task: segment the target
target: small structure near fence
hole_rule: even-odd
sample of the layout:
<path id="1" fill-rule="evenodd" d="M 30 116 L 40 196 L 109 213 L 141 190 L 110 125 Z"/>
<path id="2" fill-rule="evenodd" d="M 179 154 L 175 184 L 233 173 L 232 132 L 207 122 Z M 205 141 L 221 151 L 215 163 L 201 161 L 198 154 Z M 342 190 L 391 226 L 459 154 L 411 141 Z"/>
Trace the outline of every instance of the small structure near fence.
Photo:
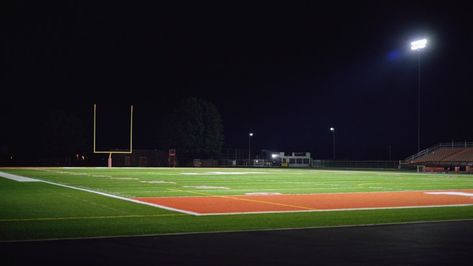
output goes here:
<path id="1" fill-rule="evenodd" d="M 271 162 L 271 166 L 290 167 L 311 167 L 311 152 L 275 152 L 267 150 L 263 150 L 264 158 L 265 156 L 265 161 Z"/>

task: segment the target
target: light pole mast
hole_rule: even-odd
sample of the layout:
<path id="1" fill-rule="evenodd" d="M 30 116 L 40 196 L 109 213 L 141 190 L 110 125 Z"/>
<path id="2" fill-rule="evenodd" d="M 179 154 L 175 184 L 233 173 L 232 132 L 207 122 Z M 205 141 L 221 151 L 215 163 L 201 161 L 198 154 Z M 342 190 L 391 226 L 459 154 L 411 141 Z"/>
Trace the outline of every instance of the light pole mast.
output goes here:
<path id="1" fill-rule="evenodd" d="M 411 50 L 417 52 L 418 70 L 418 82 L 417 103 L 418 107 L 417 114 L 418 125 L 417 126 L 417 149 L 418 153 L 420 151 L 421 143 L 421 139 L 420 135 L 421 131 L 421 73 L 420 58 L 420 54 L 421 50 L 425 48 L 427 44 L 427 39 L 422 39 L 415 41 L 411 42 Z"/>
<path id="2" fill-rule="evenodd" d="M 251 163 L 251 138 L 253 135 L 254 134 L 250 132 L 248 138 L 248 147 L 249 145 L 248 154 L 248 165 L 252 164 Z"/>
<path id="3" fill-rule="evenodd" d="M 335 147 L 335 128 L 333 127 L 331 127 L 330 130 L 332 132 L 333 136 L 333 160 L 337 159 L 336 158 Z"/>

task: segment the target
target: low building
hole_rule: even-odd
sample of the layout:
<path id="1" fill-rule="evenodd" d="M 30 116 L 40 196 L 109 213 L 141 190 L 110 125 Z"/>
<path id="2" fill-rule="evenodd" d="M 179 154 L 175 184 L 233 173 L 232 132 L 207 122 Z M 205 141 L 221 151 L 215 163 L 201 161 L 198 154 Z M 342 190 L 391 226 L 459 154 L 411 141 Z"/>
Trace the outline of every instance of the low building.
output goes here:
<path id="1" fill-rule="evenodd" d="M 266 150 L 262 152 L 265 154 L 266 160 L 270 160 L 273 166 L 290 167 L 311 167 L 311 152 L 277 152 Z"/>

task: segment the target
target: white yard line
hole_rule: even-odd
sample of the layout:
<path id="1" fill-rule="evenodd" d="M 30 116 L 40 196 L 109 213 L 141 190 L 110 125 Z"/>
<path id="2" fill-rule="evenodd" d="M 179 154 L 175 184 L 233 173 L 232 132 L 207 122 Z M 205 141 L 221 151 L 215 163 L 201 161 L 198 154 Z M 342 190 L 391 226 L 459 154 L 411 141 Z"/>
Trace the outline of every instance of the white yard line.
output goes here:
<path id="1" fill-rule="evenodd" d="M 141 201 L 130 198 L 123 197 L 115 195 L 97 191 L 93 190 L 76 187 L 62 184 L 52 182 L 48 181 L 40 180 L 42 182 L 53 185 L 72 189 L 83 191 L 100 195 L 121 200 L 135 203 L 160 208 L 173 211 L 187 214 L 197 216 L 201 215 L 200 214 L 195 212 L 178 209 L 161 205 Z"/>
<path id="2" fill-rule="evenodd" d="M 150 203 L 137 200 L 129 198 L 119 196 L 111 194 L 83 188 L 76 187 L 48 181 L 20 176 L 7 173 L 3 172 L 0 172 L 0 176 L 9 179 L 20 182 L 40 182 L 71 189 L 83 191 L 100 195 L 121 200 L 135 203 L 149 206 L 156 207 L 164 209 L 181 213 L 189 214 L 190 215 L 198 216 L 201 214 L 195 212 L 178 209 L 157 204 Z"/>
<path id="3" fill-rule="evenodd" d="M 20 182 L 41 182 L 41 180 L 33 179 L 34 178 L 25 177 L 17 175 L 7 173 L 3 172 L 0 172 L 0 177 L 1 177 L 15 181 Z"/>

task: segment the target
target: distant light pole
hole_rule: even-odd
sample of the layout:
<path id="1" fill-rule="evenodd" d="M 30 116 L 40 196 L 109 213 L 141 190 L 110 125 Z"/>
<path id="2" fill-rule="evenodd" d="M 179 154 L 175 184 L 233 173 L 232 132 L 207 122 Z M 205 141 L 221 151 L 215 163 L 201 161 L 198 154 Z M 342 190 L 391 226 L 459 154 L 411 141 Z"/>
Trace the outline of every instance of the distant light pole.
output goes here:
<path id="1" fill-rule="evenodd" d="M 422 39 L 411 42 L 411 50 L 415 51 L 417 52 L 418 66 L 418 110 L 417 114 L 418 122 L 417 135 L 418 141 L 417 139 L 418 145 L 417 150 L 419 153 L 420 149 L 420 131 L 421 117 L 421 113 L 420 108 L 421 102 L 420 97 L 421 99 L 421 91 L 420 93 L 421 87 L 421 77 L 420 58 L 420 54 L 421 50 L 425 48 L 427 44 L 427 39 Z"/>
<path id="2" fill-rule="evenodd" d="M 251 163 L 251 138 L 253 135 L 254 134 L 250 132 L 249 134 L 248 141 L 249 148 L 248 153 L 248 165 L 252 164 Z"/>
<path id="3" fill-rule="evenodd" d="M 335 149 L 335 129 L 334 127 L 330 127 L 330 130 L 333 134 L 333 158 L 335 161 L 336 156 Z"/>

